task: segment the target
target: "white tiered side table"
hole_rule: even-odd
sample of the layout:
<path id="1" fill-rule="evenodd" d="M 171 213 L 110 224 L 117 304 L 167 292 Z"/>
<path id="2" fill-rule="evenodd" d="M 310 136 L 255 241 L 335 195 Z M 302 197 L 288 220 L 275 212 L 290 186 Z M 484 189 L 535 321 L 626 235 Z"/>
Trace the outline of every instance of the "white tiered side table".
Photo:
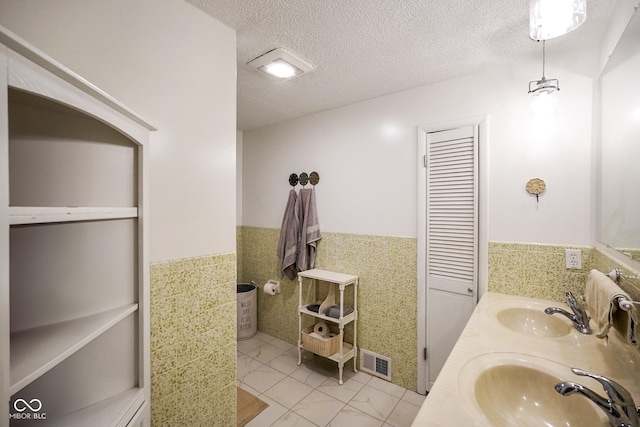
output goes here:
<path id="1" fill-rule="evenodd" d="M 357 306 L 358 276 L 316 269 L 312 269 L 298 273 L 299 293 L 299 333 L 298 348 L 299 358 L 298 365 L 302 364 L 302 352 L 304 348 L 302 340 L 302 324 L 303 314 L 338 325 L 340 337 L 338 352 L 326 358 L 338 362 L 339 374 L 339 385 L 343 384 L 342 374 L 345 362 L 353 359 L 353 370 L 357 373 L 355 358 L 357 354 L 357 323 L 358 315 Z M 308 309 L 309 304 L 303 305 L 302 299 L 304 279 L 311 279 L 310 283 L 325 282 L 330 284 L 329 292 L 317 313 Z M 354 304 L 352 313 L 344 315 L 344 294 L 345 286 L 354 285 Z M 338 318 L 324 315 L 325 308 L 335 305 L 336 286 L 339 291 L 339 298 L 340 314 Z M 354 323 L 353 334 L 353 343 L 344 343 L 344 326 L 352 322 Z M 314 296 L 318 290 L 314 286 Z M 314 351 L 309 349 L 305 350 Z"/>

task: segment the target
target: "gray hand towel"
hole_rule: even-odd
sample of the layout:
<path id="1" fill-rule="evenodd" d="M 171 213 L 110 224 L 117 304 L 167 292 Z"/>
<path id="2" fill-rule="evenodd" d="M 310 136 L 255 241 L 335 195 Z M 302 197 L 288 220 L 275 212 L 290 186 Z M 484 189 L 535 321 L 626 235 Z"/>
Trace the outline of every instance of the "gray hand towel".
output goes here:
<path id="1" fill-rule="evenodd" d="M 281 264 L 282 274 L 291 280 L 295 278 L 297 271 L 296 261 L 298 254 L 298 249 L 300 234 L 300 221 L 299 198 L 294 189 L 290 190 L 289 196 L 283 217 L 280 235 L 277 248 L 277 254 Z"/>
<path id="2" fill-rule="evenodd" d="M 340 306 L 338 305 L 332 305 L 326 309 L 324 315 L 330 317 L 332 317 L 338 319 L 340 318 Z M 349 306 L 343 306 L 343 311 L 344 309 L 343 315 L 346 316 L 352 313 L 353 313 L 353 308 Z"/>
<path id="3" fill-rule="evenodd" d="M 322 237 L 320 229 L 316 207 L 315 194 L 313 188 L 309 189 L 302 188 L 300 191 L 299 199 L 301 199 L 302 226 L 301 227 L 299 248 L 297 260 L 297 265 L 298 271 L 305 271 L 314 268 L 317 247 L 317 243 Z"/>

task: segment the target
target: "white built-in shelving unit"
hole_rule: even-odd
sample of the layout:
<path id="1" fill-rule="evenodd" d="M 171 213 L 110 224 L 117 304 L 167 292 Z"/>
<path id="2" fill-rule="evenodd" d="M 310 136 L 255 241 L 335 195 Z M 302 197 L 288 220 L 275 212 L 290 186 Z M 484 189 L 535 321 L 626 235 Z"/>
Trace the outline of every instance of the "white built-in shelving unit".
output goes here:
<path id="1" fill-rule="evenodd" d="M 149 426 L 150 420 L 149 269 L 147 243 L 146 160 L 149 135 L 153 127 L 95 86 L 0 27 L 0 397 L 0 426 Z"/>
<path id="2" fill-rule="evenodd" d="M 299 335 L 298 348 L 299 356 L 298 365 L 302 364 L 302 350 L 312 351 L 317 354 L 317 348 L 311 348 L 303 344 L 303 316 L 309 316 L 318 321 L 329 322 L 337 327 L 338 333 L 336 338 L 339 342 L 335 353 L 324 356 L 338 364 L 339 372 L 339 384 L 343 385 L 343 367 L 346 362 L 353 359 L 354 372 L 357 372 L 355 358 L 357 354 L 357 322 L 358 318 L 357 297 L 359 277 L 352 275 L 317 269 L 311 269 L 298 273 L 299 293 L 299 306 L 298 310 L 299 320 Z M 320 304 L 317 312 L 309 309 L 310 304 L 303 304 L 303 293 L 305 284 L 313 286 L 314 302 L 317 295 L 318 282 L 329 286 L 325 300 Z M 354 286 L 353 293 L 354 304 L 352 312 L 345 315 L 344 293 L 347 286 Z M 344 342 L 344 327 L 353 322 L 353 343 Z M 339 306 L 339 317 L 326 316 L 324 310 L 332 306 Z"/>

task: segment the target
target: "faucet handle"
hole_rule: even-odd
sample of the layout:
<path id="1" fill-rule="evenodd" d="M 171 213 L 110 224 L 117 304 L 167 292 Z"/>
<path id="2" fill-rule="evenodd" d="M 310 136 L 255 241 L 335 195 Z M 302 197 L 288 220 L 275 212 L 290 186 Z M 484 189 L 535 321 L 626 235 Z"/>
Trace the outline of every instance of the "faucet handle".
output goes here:
<path id="1" fill-rule="evenodd" d="M 632 395 L 621 385 L 614 381 L 606 377 L 584 370 L 576 368 L 571 368 L 572 372 L 577 375 L 593 378 L 601 384 L 606 393 L 612 401 L 618 404 L 626 406 L 635 406 Z"/>
<path id="2" fill-rule="evenodd" d="M 566 291 L 565 294 L 569 305 L 572 309 L 576 315 L 580 315 L 584 316 L 587 324 L 590 318 L 582 306 L 577 300 L 574 296 L 571 291 Z"/>

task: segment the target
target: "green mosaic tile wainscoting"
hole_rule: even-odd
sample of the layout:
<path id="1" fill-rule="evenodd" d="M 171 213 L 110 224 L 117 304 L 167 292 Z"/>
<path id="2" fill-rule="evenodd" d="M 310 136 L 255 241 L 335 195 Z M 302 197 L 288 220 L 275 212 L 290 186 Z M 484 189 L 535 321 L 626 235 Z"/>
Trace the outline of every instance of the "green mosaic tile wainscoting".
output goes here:
<path id="1" fill-rule="evenodd" d="M 562 302 L 566 301 L 565 292 L 570 290 L 576 297 L 583 297 L 587 273 L 594 268 L 594 249 L 589 247 L 521 243 L 490 242 L 488 250 L 489 271 L 488 290 L 493 292 L 546 299 Z M 581 270 L 567 270 L 565 264 L 565 249 L 581 249 L 582 266 Z"/>
<path id="2" fill-rule="evenodd" d="M 410 390 L 417 389 L 417 355 L 416 351 L 417 323 L 417 283 L 416 238 L 344 234 L 324 232 L 318 247 L 317 268 L 360 276 L 358 299 L 359 318 L 358 325 L 358 346 L 392 358 L 392 382 Z M 282 293 L 272 296 L 258 292 L 258 330 L 296 345 L 298 338 L 298 283 L 281 277 L 276 251 L 280 230 L 243 226 L 238 228 L 238 241 L 242 251 L 239 255 L 242 270 L 237 273 L 242 282 L 252 281 L 261 286 L 269 279 L 281 280 Z M 352 304 L 353 298 L 351 287 L 347 287 L 345 298 L 347 304 Z M 351 340 L 352 330 L 349 324 L 346 329 L 346 339 Z M 310 301 L 309 292 L 304 292 L 303 299 Z M 351 361 L 345 369 L 352 369 Z"/>
<path id="3" fill-rule="evenodd" d="M 361 276 L 358 298 L 359 317 L 358 330 L 358 346 L 392 358 L 392 382 L 408 389 L 415 390 L 417 386 L 417 240 L 413 238 L 346 234 L 325 232 L 319 245 L 316 267 Z M 622 267 L 592 247 L 494 242 L 490 242 L 488 247 L 489 291 L 565 302 L 565 291 L 570 290 L 578 297 L 583 297 L 587 275 L 592 268 L 608 272 L 614 267 Z M 258 330 L 293 344 L 298 341 L 298 282 L 282 278 L 276 253 L 279 229 L 238 226 L 237 231 L 238 253 L 238 278 L 240 282 L 256 282 L 260 287 L 270 279 L 280 280 L 282 293 L 273 296 L 258 292 Z M 567 248 L 581 250 L 582 266 L 581 270 L 567 270 L 565 266 L 565 252 Z M 621 287 L 640 300 L 640 283 L 633 284 L 627 279 Z M 346 304 L 352 303 L 352 293 L 348 287 L 346 293 Z M 349 325 L 346 330 L 347 340 L 351 339 L 352 330 Z M 310 302 L 310 295 L 308 291 L 303 296 L 304 302 Z M 631 271 L 622 269 L 630 276 L 638 276 Z"/>
<path id="4" fill-rule="evenodd" d="M 551 245 L 520 243 L 489 242 L 489 280 L 488 287 L 490 291 L 566 302 L 565 292 L 568 290 L 578 297 L 584 297 L 584 290 L 588 273 L 594 268 L 606 274 L 614 268 L 621 268 L 623 276 L 620 285 L 628 294 L 636 300 L 640 300 L 640 279 L 637 272 L 634 268 L 616 261 L 598 249 L 590 247 Z M 580 249 L 582 256 L 582 268 L 578 270 L 567 270 L 565 266 L 565 249 Z"/>
<path id="5" fill-rule="evenodd" d="M 231 426 L 236 424 L 236 353 L 237 349 L 236 332 L 236 277 L 237 265 L 235 252 L 155 263 L 151 265 L 151 410 L 152 426 Z"/>

